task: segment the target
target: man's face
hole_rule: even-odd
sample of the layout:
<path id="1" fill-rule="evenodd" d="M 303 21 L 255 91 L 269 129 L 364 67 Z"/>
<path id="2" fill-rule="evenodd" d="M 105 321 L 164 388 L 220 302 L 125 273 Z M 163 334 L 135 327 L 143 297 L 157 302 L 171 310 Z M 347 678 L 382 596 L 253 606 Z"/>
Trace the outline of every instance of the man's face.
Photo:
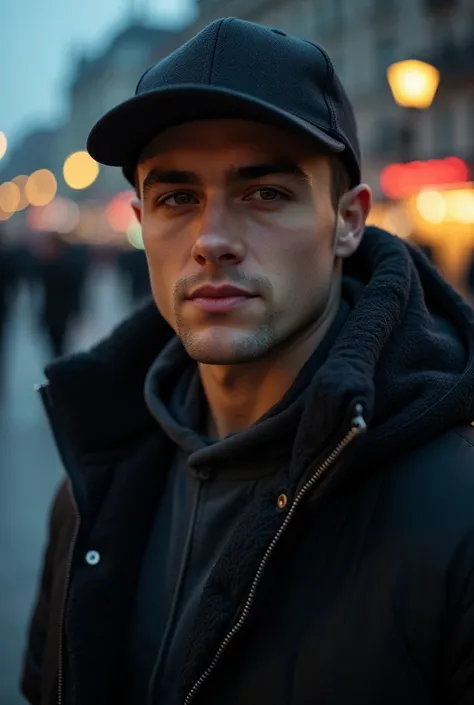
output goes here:
<path id="1" fill-rule="evenodd" d="M 136 213 L 141 221 L 154 298 L 161 313 L 176 332 L 191 357 L 202 363 L 230 365 L 259 358 L 317 323 L 325 311 L 335 275 L 335 239 L 336 217 L 330 195 L 330 161 L 324 156 L 311 154 L 306 141 L 277 128 L 241 120 L 215 120 L 191 123 L 170 129 L 160 135 L 145 150 L 136 171 L 141 201 Z"/>

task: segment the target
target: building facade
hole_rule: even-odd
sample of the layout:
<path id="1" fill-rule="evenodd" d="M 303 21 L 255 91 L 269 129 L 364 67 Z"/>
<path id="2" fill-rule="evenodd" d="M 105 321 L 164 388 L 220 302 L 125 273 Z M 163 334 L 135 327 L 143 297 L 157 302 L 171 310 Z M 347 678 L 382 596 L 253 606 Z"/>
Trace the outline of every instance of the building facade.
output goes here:
<path id="1" fill-rule="evenodd" d="M 149 65 L 166 54 L 170 45 L 176 42 L 177 33 L 135 22 L 125 26 L 97 56 L 89 57 L 85 55 L 78 57 L 74 74 L 67 91 L 68 117 L 58 136 L 57 150 L 62 162 L 71 153 L 85 149 L 88 132 L 94 123 L 105 113 L 116 105 L 132 96 L 139 78 Z M 76 200 L 93 199 L 105 201 L 127 186 L 119 169 L 101 167 L 97 181 L 85 191 L 74 194 Z M 72 193 L 62 181 L 60 195 L 66 196 Z"/>

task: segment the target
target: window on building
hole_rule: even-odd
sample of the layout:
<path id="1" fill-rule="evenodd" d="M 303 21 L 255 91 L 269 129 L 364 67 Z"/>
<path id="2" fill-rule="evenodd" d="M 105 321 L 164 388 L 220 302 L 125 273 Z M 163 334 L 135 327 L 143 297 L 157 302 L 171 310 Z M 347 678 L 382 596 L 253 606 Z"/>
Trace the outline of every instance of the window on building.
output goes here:
<path id="1" fill-rule="evenodd" d="M 330 16 L 331 26 L 336 29 L 342 28 L 344 21 L 344 0 L 333 0 L 327 4 L 330 9 Z"/>
<path id="2" fill-rule="evenodd" d="M 376 39 L 375 48 L 375 73 L 377 82 L 381 85 L 387 85 L 387 77 L 386 72 L 388 67 L 397 60 L 397 44 L 395 39 L 391 36 L 381 36 Z"/>
<path id="3" fill-rule="evenodd" d="M 320 30 L 334 32 L 342 29 L 343 27 L 345 16 L 344 12 L 346 0 L 326 0 L 318 7 L 317 12 L 318 22 Z"/>

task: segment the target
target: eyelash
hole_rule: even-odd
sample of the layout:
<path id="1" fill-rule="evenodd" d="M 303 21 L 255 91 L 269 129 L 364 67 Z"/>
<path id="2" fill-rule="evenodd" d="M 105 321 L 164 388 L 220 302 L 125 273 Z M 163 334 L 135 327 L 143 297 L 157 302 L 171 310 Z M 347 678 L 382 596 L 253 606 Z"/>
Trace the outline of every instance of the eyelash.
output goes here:
<path id="1" fill-rule="evenodd" d="M 278 197 L 269 201 L 261 200 L 262 203 L 274 203 L 283 200 L 290 200 L 290 195 L 286 192 L 276 187 L 262 186 L 251 191 L 243 200 L 250 200 L 250 197 L 255 194 L 262 191 L 273 191 Z M 166 194 L 157 199 L 156 202 L 157 207 L 164 207 L 175 211 L 181 207 L 178 205 L 171 206 L 166 202 L 170 199 L 181 195 L 185 195 L 197 198 L 195 194 L 191 191 L 181 190 Z M 183 207 L 194 205 L 194 203 L 183 204 Z"/>

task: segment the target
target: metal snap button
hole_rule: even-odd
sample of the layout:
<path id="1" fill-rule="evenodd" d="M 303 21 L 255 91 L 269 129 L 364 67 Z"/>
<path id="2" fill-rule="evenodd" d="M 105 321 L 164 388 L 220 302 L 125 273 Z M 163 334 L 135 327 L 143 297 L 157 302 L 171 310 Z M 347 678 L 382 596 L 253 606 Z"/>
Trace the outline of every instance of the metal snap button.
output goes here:
<path id="1" fill-rule="evenodd" d="M 280 510 L 284 509 L 287 505 L 288 501 L 288 496 L 284 493 L 282 493 L 278 496 L 277 501 L 277 505 Z"/>
<path id="2" fill-rule="evenodd" d="M 211 469 L 207 466 L 203 466 L 199 471 L 199 478 L 204 481 L 209 480 L 209 479 L 211 475 Z"/>
<path id="3" fill-rule="evenodd" d="M 86 553 L 85 559 L 87 564 L 91 566 L 95 566 L 100 562 L 101 558 L 99 551 L 91 550 Z"/>
<path id="4" fill-rule="evenodd" d="M 211 475 L 211 469 L 207 466 L 201 466 L 203 467 L 195 468 L 193 471 L 194 477 L 199 480 L 204 481 L 206 481 L 210 479 Z"/>

